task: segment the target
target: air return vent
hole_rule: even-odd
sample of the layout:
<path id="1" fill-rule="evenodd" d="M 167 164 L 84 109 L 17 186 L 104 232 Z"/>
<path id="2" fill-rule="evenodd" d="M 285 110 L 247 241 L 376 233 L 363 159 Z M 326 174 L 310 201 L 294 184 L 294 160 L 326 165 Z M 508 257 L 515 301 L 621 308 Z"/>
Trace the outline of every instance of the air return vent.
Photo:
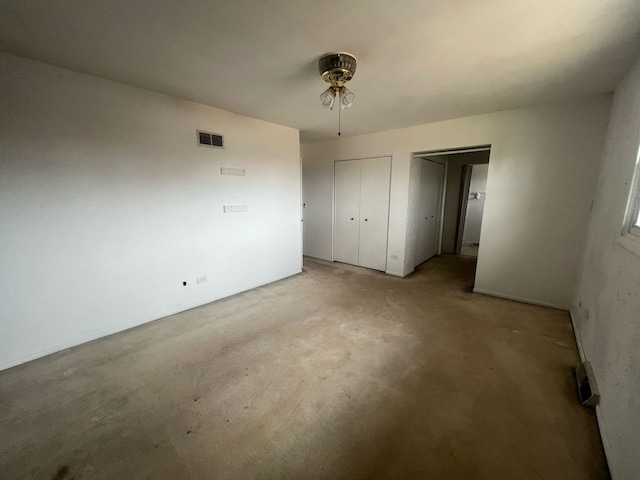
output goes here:
<path id="1" fill-rule="evenodd" d="M 224 148 L 224 140 L 222 135 L 210 132 L 202 131 L 197 129 L 197 140 L 199 146 L 203 146 L 215 148 Z"/>
<path id="2" fill-rule="evenodd" d="M 599 395 L 590 363 L 587 361 L 575 368 L 576 379 L 580 401 L 582 404 L 593 408 L 598 403 Z"/>

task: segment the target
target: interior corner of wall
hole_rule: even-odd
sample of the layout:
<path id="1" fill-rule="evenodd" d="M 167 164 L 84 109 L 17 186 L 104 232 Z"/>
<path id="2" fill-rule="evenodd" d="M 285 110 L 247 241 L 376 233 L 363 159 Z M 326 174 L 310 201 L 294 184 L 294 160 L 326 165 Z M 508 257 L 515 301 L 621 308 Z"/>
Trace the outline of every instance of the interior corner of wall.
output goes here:
<path id="1" fill-rule="evenodd" d="M 569 310 L 569 314 L 572 327 L 574 335 L 578 349 L 581 362 L 583 362 L 586 360 L 586 356 L 583 347 L 579 331 L 577 327 L 578 322 L 581 317 L 577 309 L 572 306 Z"/>

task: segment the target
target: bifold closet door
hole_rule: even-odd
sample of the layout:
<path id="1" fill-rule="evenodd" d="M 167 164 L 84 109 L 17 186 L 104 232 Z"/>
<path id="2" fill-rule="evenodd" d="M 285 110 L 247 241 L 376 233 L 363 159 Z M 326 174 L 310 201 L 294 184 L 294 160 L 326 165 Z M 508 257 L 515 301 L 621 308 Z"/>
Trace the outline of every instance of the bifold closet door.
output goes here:
<path id="1" fill-rule="evenodd" d="M 387 241 L 391 164 L 391 157 L 382 157 L 361 160 L 335 161 L 335 209 L 334 232 L 334 260 L 378 270 L 386 270 Z"/>
<path id="2" fill-rule="evenodd" d="M 428 160 L 422 160 L 420 170 L 420 180 L 419 201 L 417 211 L 416 262 L 416 266 L 422 263 L 437 254 L 438 240 L 444 172 L 444 165 Z"/>
<path id="3" fill-rule="evenodd" d="M 359 248 L 360 208 L 361 160 L 356 160 L 335 162 L 335 216 L 334 239 L 334 261 L 358 265 Z"/>
<path id="4" fill-rule="evenodd" d="M 388 230 L 391 163 L 391 157 L 382 157 L 361 160 L 360 199 L 360 212 L 359 257 L 358 265 L 369 268 L 382 271 L 386 270 L 386 265 Z"/>

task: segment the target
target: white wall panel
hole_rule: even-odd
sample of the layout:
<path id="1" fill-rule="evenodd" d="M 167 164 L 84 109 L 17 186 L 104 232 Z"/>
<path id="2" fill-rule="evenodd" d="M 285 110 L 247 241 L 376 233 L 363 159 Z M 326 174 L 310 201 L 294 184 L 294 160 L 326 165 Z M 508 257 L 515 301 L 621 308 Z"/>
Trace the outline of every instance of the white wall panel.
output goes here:
<path id="1" fill-rule="evenodd" d="M 300 271 L 300 202 L 299 135 L 297 130 L 9 55 L 0 54 L 0 296 L 0 369 L 76 344 L 292 275 Z M 196 129 L 223 133 L 226 144 L 224 150 L 196 146 Z M 246 176 L 222 176 L 220 167 L 246 168 Z M 246 213 L 223 213 L 223 205 L 247 205 Z M 196 278 L 206 274 L 208 282 L 196 285 Z"/>
<path id="2" fill-rule="evenodd" d="M 638 158 L 640 143 L 640 58 L 635 66 L 616 90 L 596 196 L 590 220 L 578 283 L 573 300 L 572 316 L 583 355 L 591 362 L 601 397 L 597 412 L 612 477 L 617 480 L 632 480 L 640 478 L 640 364 L 640 253 L 640 239 L 632 238 L 623 243 L 621 233 L 634 168 Z"/>

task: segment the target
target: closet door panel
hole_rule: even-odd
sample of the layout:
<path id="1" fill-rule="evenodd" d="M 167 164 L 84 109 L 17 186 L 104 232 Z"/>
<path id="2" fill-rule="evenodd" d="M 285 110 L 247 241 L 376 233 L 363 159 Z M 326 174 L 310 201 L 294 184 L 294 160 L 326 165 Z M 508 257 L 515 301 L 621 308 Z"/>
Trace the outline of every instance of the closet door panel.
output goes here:
<path id="1" fill-rule="evenodd" d="M 389 209 L 390 180 L 391 170 L 391 157 L 381 157 L 362 160 L 361 169 L 360 216 L 359 265 L 368 268 L 385 271 L 386 267 Z"/>
<path id="2" fill-rule="evenodd" d="M 335 200 L 334 261 L 358 265 L 360 206 L 361 160 L 356 160 L 335 162 Z"/>
<path id="3" fill-rule="evenodd" d="M 427 160 L 423 160 L 421 166 L 420 188 L 418 225 L 417 234 L 416 255 L 417 265 L 429 259 L 437 254 L 437 247 L 444 173 L 444 165 Z"/>
<path id="4" fill-rule="evenodd" d="M 429 180 L 429 188 L 430 196 L 427 214 L 429 218 L 429 227 L 427 235 L 427 259 L 437 255 L 438 251 L 438 238 L 441 209 L 442 193 L 444 177 L 444 165 L 431 162 L 426 162 L 431 164 L 430 166 L 431 172 Z"/>
<path id="5" fill-rule="evenodd" d="M 428 207 L 429 197 L 427 189 L 425 186 L 426 178 L 428 173 L 427 166 L 428 161 L 424 160 L 420 160 L 419 175 L 419 182 L 418 203 L 416 213 L 416 240 L 415 267 L 427 260 L 427 240 L 429 227 L 428 216 Z"/>

